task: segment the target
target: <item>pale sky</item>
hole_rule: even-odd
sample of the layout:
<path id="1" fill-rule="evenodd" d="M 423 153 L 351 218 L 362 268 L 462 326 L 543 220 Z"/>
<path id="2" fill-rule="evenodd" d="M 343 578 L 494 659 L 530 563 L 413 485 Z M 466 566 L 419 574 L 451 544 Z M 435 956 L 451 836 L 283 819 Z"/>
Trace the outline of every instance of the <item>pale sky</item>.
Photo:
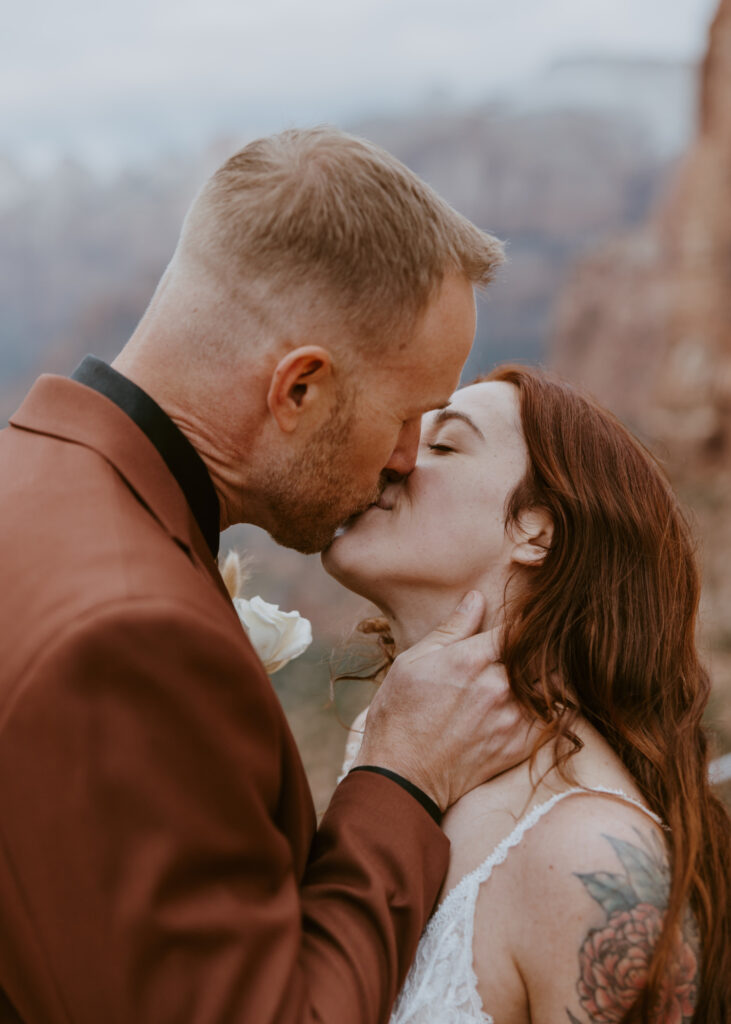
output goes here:
<path id="1" fill-rule="evenodd" d="M 223 132 L 238 134 L 326 120 L 341 123 L 366 115 L 408 108 L 441 91 L 459 102 L 477 102 L 535 74 L 554 59 L 579 54 L 629 54 L 637 56 L 695 58 L 702 52 L 716 0 L 260 0 L 63 0 L 27 0 L 12 4 L 5 0 L 0 37 L 0 150 L 43 154 L 45 150 L 126 149 L 137 155 L 169 146 L 196 144 Z"/>

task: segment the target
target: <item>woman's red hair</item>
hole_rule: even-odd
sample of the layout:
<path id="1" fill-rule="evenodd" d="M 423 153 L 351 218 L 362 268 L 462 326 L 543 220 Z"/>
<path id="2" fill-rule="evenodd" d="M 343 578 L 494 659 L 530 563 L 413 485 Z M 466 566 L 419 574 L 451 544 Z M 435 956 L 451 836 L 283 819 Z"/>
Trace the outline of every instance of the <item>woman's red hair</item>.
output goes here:
<path id="1" fill-rule="evenodd" d="M 531 569 L 510 607 L 503 656 L 513 692 L 520 703 L 547 724 L 537 745 L 552 737 L 564 752 L 577 714 L 582 715 L 603 734 L 635 778 L 649 806 L 668 824 L 671 883 L 664 930 L 656 949 L 645 991 L 624 1022 L 657 1022 L 658 997 L 677 931 L 689 906 L 697 924 L 701 949 L 700 982 L 694 1019 L 709 1024 L 724 1024 L 731 1019 L 731 825 L 727 811 L 708 786 L 707 740 L 701 721 L 710 691 L 709 677 L 700 663 L 695 638 L 700 587 L 692 534 L 666 476 L 650 452 L 609 412 L 570 385 L 541 370 L 509 364 L 480 379 L 507 382 L 518 388 L 523 432 L 529 454 L 529 470 L 509 499 L 506 518 L 509 525 L 527 508 L 545 508 L 553 523 L 553 538 L 542 565 Z"/>

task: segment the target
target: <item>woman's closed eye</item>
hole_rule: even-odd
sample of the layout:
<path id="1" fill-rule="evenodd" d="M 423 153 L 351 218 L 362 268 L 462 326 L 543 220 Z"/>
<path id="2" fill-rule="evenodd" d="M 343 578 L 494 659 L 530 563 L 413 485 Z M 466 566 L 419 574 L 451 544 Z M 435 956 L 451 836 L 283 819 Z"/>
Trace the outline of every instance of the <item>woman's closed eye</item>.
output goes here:
<path id="1" fill-rule="evenodd" d="M 448 445 L 442 444 L 438 444 L 430 443 L 428 447 L 430 451 L 445 453 L 453 452 L 456 450 Z"/>

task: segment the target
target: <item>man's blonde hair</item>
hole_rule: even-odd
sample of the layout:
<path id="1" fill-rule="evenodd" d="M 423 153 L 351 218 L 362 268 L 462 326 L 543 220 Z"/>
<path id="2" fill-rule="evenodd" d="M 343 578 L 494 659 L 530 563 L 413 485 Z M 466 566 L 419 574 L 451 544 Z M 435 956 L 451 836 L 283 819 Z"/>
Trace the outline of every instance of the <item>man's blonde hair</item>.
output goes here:
<path id="1" fill-rule="evenodd" d="M 447 274 L 455 273 L 480 286 L 488 284 L 503 259 L 502 243 L 461 216 L 397 159 L 374 144 L 328 127 L 289 131 L 251 142 L 227 161 L 206 183 L 185 220 L 180 249 L 234 292 L 243 314 L 269 324 L 284 308 L 337 318 L 351 336 L 386 343 L 398 332 L 402 341 Z"/>

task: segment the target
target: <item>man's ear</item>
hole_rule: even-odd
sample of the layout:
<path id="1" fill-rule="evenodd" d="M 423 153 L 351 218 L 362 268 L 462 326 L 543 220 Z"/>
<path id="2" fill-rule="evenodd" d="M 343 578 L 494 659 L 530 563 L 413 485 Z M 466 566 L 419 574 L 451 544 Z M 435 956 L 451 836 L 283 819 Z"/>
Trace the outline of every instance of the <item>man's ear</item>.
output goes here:
<path id="1" fill-rule="evenodd" d="M 512 561 L 526 566 L 534 566 L 542 564 L 553 539 L 553 523 L 546 509 L 538 507 L 522 510 L 512 528 L 514 539 L 514 547 L 512 555 Z"/>
<path id="2" fill-rule="evenodd" d="M 287 353 L 277 364 L 273 372 L 267 396 L 267 407 L 281 429 L 288 433 L 294 431 L 304 414 L 321 411 L 315 407 L 321 405 L 323 421 L 329 413 L 332 400 L 333 368 L 331 353 L 318 346 L 301 346 Z"/>

